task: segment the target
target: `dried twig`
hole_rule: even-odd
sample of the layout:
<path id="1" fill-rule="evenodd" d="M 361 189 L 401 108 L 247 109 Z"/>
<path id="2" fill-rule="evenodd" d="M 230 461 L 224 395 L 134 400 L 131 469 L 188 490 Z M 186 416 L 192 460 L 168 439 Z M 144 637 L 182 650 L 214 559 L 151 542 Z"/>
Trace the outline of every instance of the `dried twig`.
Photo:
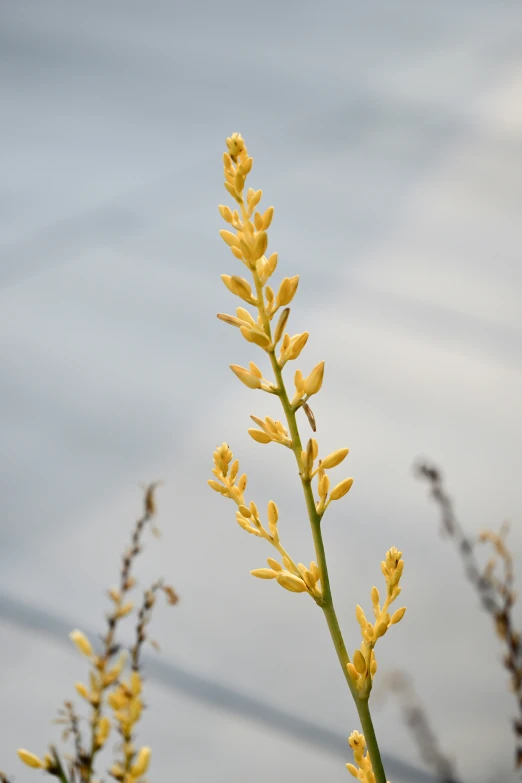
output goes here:
<path id="1" fill-rule="evenodd" d="M 484 609 L 492 616 L 497 634 L 507 649 L 502 662 L 510 674 L 510 686 L 517 701 L 519 716 L 513 722 L 516 743 L 515 762 L 516 768 L 522 768 L 522 649 L 520 643 L 520 633 L 515 629 L 512 610 L 516 597 L 513 587 L 514 579 L 512 557 L 505 543 L 508 527 L 505 522 L 498 533 L 483 530 L 477 543 L 466 536 L 456 517 L 452 502 L 445 490 L 441 473 L 436 467 L 421 462 L 416 465 L 416 475 L 429 483 L 431 496 L 440 508 L 443 528 L 443 532 L 454 540 L 464 563 L 466 575 L 477 591 Z M 496 555 L 490 559 L 483 569 L 475 553 L 476 544 L 482 542 L 491 543 Z M 496 575 L 495 570 L 499 560 L 502 566 L 502 573 L 500 577 Z"/>

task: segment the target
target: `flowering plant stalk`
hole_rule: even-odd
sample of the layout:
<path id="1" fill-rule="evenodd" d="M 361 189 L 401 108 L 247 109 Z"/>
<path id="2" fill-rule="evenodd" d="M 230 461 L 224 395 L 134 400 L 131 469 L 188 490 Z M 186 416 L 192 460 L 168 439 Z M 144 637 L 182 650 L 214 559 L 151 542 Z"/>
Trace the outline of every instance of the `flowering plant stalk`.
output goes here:
<path id="1" fill-rule="evenodd" d="M 257 428 L 248 429 L 252 438 L 260 444 L 277 443 L 292 451 L 297 464 L 312 533 L 316 559 L 307 566 L 294 560 L 282 545 L 278 525 L 280 515 L 273 500 L 268 503 L 267 526 L 263 524 L 256 504 L 245 500 L 247 474 L 239 475 L 239 463 L 225 442 L 214 451 L 214 478 L 208 481 L 211 488 L 236 502 L 236 521 L 246 532 L 266 540 L 278 553 L 280 560 L 269 556 L 266 567 L 253 570 L 252 575 L 261 579 L 274 580 L 283 588 L 294 593 L 307 593 L 323 611 L 340 664 L 358 713 L 363 733 L 353 732 L 349 739 L 357 766 L 348 763 L 347 768 L 352 775 L 367 783 L 387 783 L 369 708 L 369 700 L 377 665 L 374 650 L 377 640 L 405 615 L 404 606 L 390 616 L 389 609 L 401 591 L 399 583 L 403 570 L 402 553 L 394 547 L 389 550 L 381 566 L 386 585 L 384 601 L 381 607 L 379 591 L 374 586 L 370 593 L 375 622 L 368 621 L 362 608 L 357 606 L 356 617 L 361 629 L 361 643 L 350 660 L 334 607 L 321 528 L 322 519 L 329 505 L 345 496 L 352 487 L 353 478 L 347 477 L 330 488 L 329 471 L 341 464 L 348 454 L 348 448 L 340 448 L 320 460 L 318 441 L 313 437 L 303 446 L 297 420 L 298 410 L 303 410 L 314 434 L 317 426 L 308 400 L 322 388 L 325 364 L 321 360 L 306 377 L 298 368 L 294 375 L 295 393 L 288 391 L 282 374 L 286 364 L 300 356 L 309 336 L 307 332 L 291 336 L 285 331 L 290 315 L 290 304 L 298 289 L 299 275 L 283 278 L 276 292 L 268 283 L 277 268 L 277 252 L 267 257 L 268 231 L 275 210 L 271 206 L 262 213 L 256 210 L 263 191 L 244 187 L 253 163 L 240 134 L 235 133 L 226 140 L 227 149 L 223 157 L 226 189 L 237 205 L 234 209 L 221 205 L 219 211 L 232 230 L 221 230 L 220 234 L 232 253 L 250 271 L 253 287 L 244 277 L 221 275 L 226 287 L 246 304 L 257 308 L 256 317 L 243 306 L 237 308 L 236 315 L 218 314 L 219 319 L 239 329 L 243 337 L 263 350 L 269 359 L 273 374 L 273 380 L 266 379 L 257 365 L 251 361 L 248 368 L 231 365 L 231 369 L 245 386 L 279 397 L 287 425 L 268 417 L 251 416 Z"/>
<path id="2" fill-rule="evenodd" d="M 157 643 L 148 637 L 148 627 L 158 593 L 163 592 L 168 603 L 174 606 L 178 599 L 174 589 L 160 578 L 144 591 L 141 604 L 138 608 L 129 597 L 137 582 L 131 572 L 136 558 L 141 553 L 143 534 L 148 525 L 157 536 L 158 528 L 152 525 L 156 514 L 155 481 L 145 489 L 143 514 L 137 521 L 133 531 L 130 544 L 123 552 L 119 584 L 108 591 L 112 609 L 106 615 L 107 629 L 102 641 L 102 650 L 96 652 L 85 634 L 77 628 L 69 635 L 78 650 L 90 663 L 88 686 L 77 681 L 74 688 L 87 705 L 89 713 L 87 737 L 84 730 L 85 719 L 79 714 L 71 701 L 65 701 L 56 722 L 64 726 L 63 740 L 73 739 L 73 753 L 65 755 L 63 760 L 57 748 L 53 744 L 42 758 L 23 748 L 17 749 L 20 760 L 29 767 L 42 770 L 64 783 L 100 783 L 95 768 L 98 756 L 106 745 L 112 730 L 119 735 L 120 741 L 113 746 L 114 757 L 107 774 L 118 783 L 147 783 L 145 776 L 149 766 L 152 750 L 147 746 L 136 748 L 136 729 L 143 711 L 141 651 L 147 641 L 157 648 Z M 132 616 L 134 611 L 136 615 L 135 643 L 127 650 L 116 640 L 116 632 L 122 619 Z M 131 671 L 124 677 L 128 658 Z M 8 779 L 0 771 L 0 783 Z"/>

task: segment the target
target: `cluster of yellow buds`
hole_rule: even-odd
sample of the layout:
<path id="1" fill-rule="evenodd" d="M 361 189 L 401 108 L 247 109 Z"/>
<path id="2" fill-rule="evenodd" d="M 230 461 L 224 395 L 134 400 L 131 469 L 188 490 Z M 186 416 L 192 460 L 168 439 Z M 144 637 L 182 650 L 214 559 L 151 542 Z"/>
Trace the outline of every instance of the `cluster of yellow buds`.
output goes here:
<path id="1" fill-rule="evenodd" d="M 272 442 L 276 442 L 291 448 L 292 443 L 287 430 L 280 421 L 274 421 L 271 417 L 267 416 L 264 421 L 256 416 L 252 415 L 251 418 L 257 424 L 260 429 L 251 428 L 247 431 L 256 442 L 264 444 Z"/>
<path id="2" fill-rule="evenodd" d="M 366 750 L 366 743 L 364 735 L 357 731 L 353 731 L 348 740 L 348 742 L 354 754 L 354 760 L 357 766 L 348 762 L 346 766 L 351 775 L 363 783 L 375 783 L 375 776 L 373 770 L 369 751 Z"/>
<path id="3" fill-rule="evenodd" d="M 399 622 L 404 616 L 406 608 L 402 607 L 390 615 L 388 610 L 393 601 L 397 598 L 401 591 L 399 584 L 403 571 L 404 565 L 401 552 L 393 546 L 386 554 L 385 560 L 381 562 L 381 568 L 386 584 L 386 599 L 381 609 L 379 592 L 374 585 L 370 593 L 375 619 L 373 624 L 368 621 L 361 606 L 357 605 L 356 610 L 356 618 L 361 628 L 362 642 L 360 648 L 354 652 L 353 661 L 347 665 L 347 671 L 363 696 L 368 696 L 372 686 L 372 681 L 377 669 L 377 663 L 375 659 L 374 648 L 378 639 L 384 636 L 390 626 Z"/>
<path id="4" fill-rule="evenodd" d="M 127 681 L 120 681 L 117 687 L 109 695 L 108 702 L 113 711 L 113 717 L 123 741 L 122 746 L 123 760 L 114 764 L 110 770 L 111 776 L 122 783 L 136 783 L 146 772 L 149 764 L 151 753 L 150 748 L 144 746 L 137 754 L 132 741 L 134 725 L 140 720 L 143 708 L 143 703 L 141 697 L 142 683 L 139 671 L 133 671 Z"/>
<path id="5" fill-rule="evenodd" d="M 325 470 L 336 467 L 345 459 L 349 452 L 348 448 L 337 449 L 315 465 L 319 452 L 319 448 L 316 438 L 310 438 L 307 444 L 307 448 L 301 452 L 301 460 L 303 468 L 301 475 L 304 480 L 310 481 L 317 475 L 317 487 L 319 498 L 316 504 L 317 512 L 322 515 L 331 502 L 340 499 L 349 492 L 353 484 L 353 478 L 347 478 L 339 482 L 330 492 L 330 479 Z"/>
<path id="6" fill-rule="evenodd" d="M 308 569 L 303 563 L 298 563 L 297 566 L 287 557 L 283 555 L 282 559 L 283 565 L 272 558 L 268 558 L 267 561 L 269 568 L 262 568 L 251 571 L 252 575 L 258 578 L 265 579 L 276 579 L 277 583 L 286 589 L 291 592 L 304 592 L 309 591 L 313 598 L 320 602 L 322 596 L 320 584 L 320 573 L 317 564 L 312 560 Z"/>
<path id="7" fill-rule="evenodd" d="M 315 562 L 311 562 L 309 569 L 301 563 L 296 564 L 282 546 L 278 530 L 279 512 L 275 501 L 269 501 L 267 511 L 267 528 L 262 523 L 257 505 L 252 501 L 247 505 L 244 496 L 247 480 L 246 474 L 242 475 L 236 485 L 236 481 L 239 471 L 239 462 L 233 458 L 233 454 L 225 442 L 214 451 L 214 464 L 213 473 L 218 480 L 209 480 L 208 484 L 213 489 L 226 497 L 233 499 L 237 505 L 236 519 L 240 527 L 249 533 L 267 540 L 282 556 L 282 564 L 272 558 L 267 558 L 268 568 L 253 569 L 251 575 L 263 579 L 275 579 L 279 585 L 291 592 L 309 592 L 316 601 L 320 602 L 322 598 L 319 568 Z"/>

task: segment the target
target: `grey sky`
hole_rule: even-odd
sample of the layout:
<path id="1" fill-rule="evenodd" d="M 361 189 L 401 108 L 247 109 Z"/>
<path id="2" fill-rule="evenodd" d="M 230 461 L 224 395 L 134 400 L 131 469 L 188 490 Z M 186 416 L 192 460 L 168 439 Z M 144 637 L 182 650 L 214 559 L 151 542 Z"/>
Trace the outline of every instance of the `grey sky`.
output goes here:
<path id="1" fill-rule="evenodd" d="M 314 406 L 322 452 L 347 444 L 354 489 L 324 522 L 338 609 L 350 649 L 356 644 L 355 606 L 379 580 L 379 561 L 392 543 L 406 553 L 405 622 L 383 641 L 378 657 L 382 670 L 400 667 L 410 671 L 443 745 L 466 779 L 482 781 L 511 767 L 513 705 L 499 661 L 500 649 L 448 543 L 439 539 L 437 515 L 410 474 L 416 456 L 429 454 L 444 467 L 462 522 L 471 532 L 511 519 L 513 552 L 522 563 L 520 476 L 522 349 L 521 291 L 522 13 L 519 2 L 357 3 L 268 2 L 242 8 L 213 3 L 16 1 L 0 10 L 4 160 L 0 200 L 0 329 L 3 521 L 0 530 L 0 587 L 96 628 L 104 608 L 103 588 L 115 580 L 118 556 L 140 504 L 139 482 L 162 476 L 168 482 L 158 495 L 163 540 L 150 542 L 140 567 L 144 581 L 162 572 L 184 597 L 178 608 L 158 612 L 156 632 L 166 659 L 349 734 L 357 724 L 321 618 L 310 601 L 248 576 L 270 553 L 236 527 L 233 507 L 205 488 L 215 444 L 227 439 L 250 477 L 250 497 L 263 507 L 271 497 L 280 507 L 283 538 L 299 560 L 312 559 L 312 546 L 288 453 L 255 444 L 247 434 L 250 412 L 265 415 L 278 409 L 237 382 L 226 366 L 261 356 L 214 316 L 236 305 L 218 277 L 238 270 L 219 237 L 218 203 L 229 202 L 222 185 L 221 158 L 225 136 L 239 129 L 255 159 L 252 181 L 276 208 L 269 249 L 279 251 L 281 273 L 302 275 L 290 329 L 312 333 L 299 367 L 326 360 L 325 385 Z M 155 751 L 151 776 L 260 781 L 276 769 L 282 778 L 347 780 L 343 764 L 250 725 L 153 689 L 143 735 Z M 55 709 L 83 676 L 82 664 L 36 638 L 2 625 L 1 711 L 11 717 L 0 738 L 0 765 L 27 779 L 12 751 L 20 745 L 43 751 Z M 375 717 L 384 748 L 412 762 L 417 753 L 391 702 Z"/>

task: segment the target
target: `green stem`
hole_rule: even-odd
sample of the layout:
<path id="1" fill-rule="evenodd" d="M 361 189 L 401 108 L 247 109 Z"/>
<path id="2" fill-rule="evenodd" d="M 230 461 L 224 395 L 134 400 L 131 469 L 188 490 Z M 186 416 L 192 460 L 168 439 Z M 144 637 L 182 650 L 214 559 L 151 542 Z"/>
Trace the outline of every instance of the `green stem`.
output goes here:
<path id="1" fill-rule="evenodd" d="M 386 783 L 386 777 L 371 716 L 367 699 L 360 698 L 355 701 L 361 724 L 362 732 L 365 738 L 366 744 L 370 757 L 375 778 L 378 783 Z"/>
<path id="2" fill-rule="evenodd" d="M 298 467 L 304 494 L 312 532 L 318 567 L 321 574 L 322 600 L 317 602 L 323 610 L 338 659 L 358 712 L 363 733 L 371 760 L 376 783 L 387 783 L 378 745 L 368 705 L 368 698 L 362 698 L 347 670 L 347 665 L 350 661 L 343 638 L 333 603 L 321 527 L 322 514 L 317 511 L 310 478 L 305 478 L 301 454 L 303 449 L 296 418 L 296 412 L 290 402 L 282 375 L 282 369 L 276 357 L 275 347 L 268 351 L 277 386 L 277 392 L 284 410 L 292 443 L 292 447 Z M 256 271 L 252 270 L 257 296 L 259 313 L 266 333 L 272 339 L 271 334 L 270 321 L 264 307 L 263 288 Z"/>

